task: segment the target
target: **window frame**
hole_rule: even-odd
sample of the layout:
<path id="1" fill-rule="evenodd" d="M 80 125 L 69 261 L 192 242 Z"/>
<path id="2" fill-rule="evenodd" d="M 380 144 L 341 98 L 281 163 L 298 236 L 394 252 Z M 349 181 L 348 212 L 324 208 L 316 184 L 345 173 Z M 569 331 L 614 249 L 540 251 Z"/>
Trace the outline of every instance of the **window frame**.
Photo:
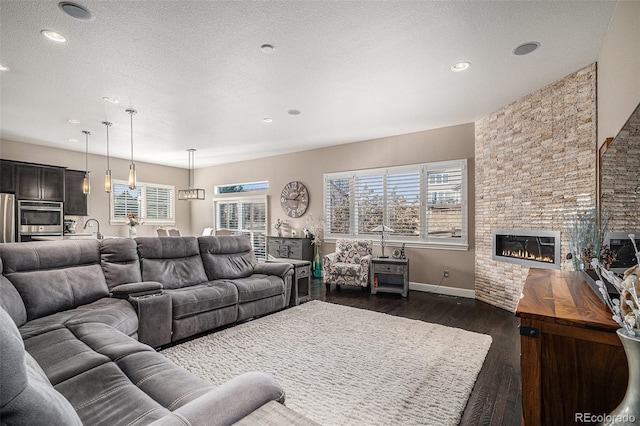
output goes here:
<path id="1" fill-rule="evenodd" d="M 468 173 L 468 159 L 453 160 L 398 166 L 331 173 L 325 173 L 323 177 L 323 209 L 326 220 L 325 240 L 331 242 L 341 238 L 362 239 L 371 239 L 376 243 L 380 241 L 380 233 L 358 232 L 358 213 L 356 203 L 356 186 L 357 178 L 361 177 L 381 175 L 383 179 L 383 185 L 381 190 L 383 195 L 383 223 L 389 227 L 389 218 L 390 206 L 394 205 L 389 198 L 390 189 L 387 177 L 391 175 L 418 173 L 419 185 L 419 232 L 417 236 L 397 235 L 391 233 L 385 236 L 385 242 L 391 245 L 404 244 L 408 247 L 454 250 L 469 250 L 469 240 L 468 210 L 469 202 Z M 429 237 L 427 233 L 429 225 L 427 219 L 429 207 L 428 193 L 449 191 L 454 192 L 451 186 L 455 185 L 455 181 L 451 182 L 448 174 L 446 183 L 429 183 L 429 174 L 444 174 L 451 169 L 460 169 L 460 222 L 461 228 L 459 237 Z M 349 233 L 332 233 L 330 228 L 332 215 L 329 204 L 328 184 L 332 180 L 349 180 Z"/>
<path id="2" fill-rule="evenodd" d="M 140 189 L 141 193 L 141 200 L 138 202 L 141 213 L 139 216 L 141 224 L 154 225 L 175 225 L 176 201 L 176 193 L 175 186 L 171 185 L 150 183 L 146 182 L 136 182 L 136 189 Z M 149 219 L 146 216 L 148 210 L 147 205 L 147 188 L 169 189 L 171 192 L 171 199 L 169 208 L 171 217 L 166 219 Z M 115 185 L 123 185 L 128 187 L 128 182 L 124 180 L 114 180 L 113 181 L 114 190 L 110 191 L 109 198 L 110 224 L 127 224 L 128 220 L 125 218 L 115 217 Z"/>

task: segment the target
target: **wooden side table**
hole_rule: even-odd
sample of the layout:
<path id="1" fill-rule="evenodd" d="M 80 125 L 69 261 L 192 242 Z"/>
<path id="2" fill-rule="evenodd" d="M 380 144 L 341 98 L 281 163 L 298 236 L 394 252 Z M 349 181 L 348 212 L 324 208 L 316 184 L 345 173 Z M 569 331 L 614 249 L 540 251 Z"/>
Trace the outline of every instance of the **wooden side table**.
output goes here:
<path id="1" fill-rule="evenodd" d="M 523 289 L 523 294 L 515 314 L 520 317 L 521 351 L 521 373 L 524 425 L 559 425 L 576 424 L 576 413 L 609 414 L 623 398 L 628 381 L 628 363 L 616 330 L 619 326 L 610 318 L 612 314 L 587 283 L 580 272 L 548 270 L 531 268 Z"/>
<path id="2" fill-rule="evenodd" d="M 292 285 L 291 296 L 289 306 L 295 306 L 308 301 L 311 299 L 310 289 L 311 285 L 311 262 L 305 260 L 301 260 L 281 258 L 268 259 L 267 262 L 288 263 L 292 264 L 294 267 L 294 273 L 292 281 Z"/>
<path id="3" fill-rule="evenodd" d="M 378 292 L 399 293 L 404 297 L 408 297 L 409 281 L 409 259 L 376 258 L 371 258 L 370 271 L 371 294 L 375 294 Z"/>

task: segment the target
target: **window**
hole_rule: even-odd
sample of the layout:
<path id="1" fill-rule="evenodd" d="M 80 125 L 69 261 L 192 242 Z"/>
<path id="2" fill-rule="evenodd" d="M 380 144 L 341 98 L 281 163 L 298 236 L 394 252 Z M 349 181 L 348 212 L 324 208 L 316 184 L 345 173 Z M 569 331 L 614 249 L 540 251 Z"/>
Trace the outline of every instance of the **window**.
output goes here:
<path id="1" fill-rule="evenodd" d="M 216 231 L 225 230 L 237 235 L 250 235 L 253 247 L 257 260 L 264 261 L 266 257 L 267 211 L 267 196 L 260 197 L 248 197 L 226 198 L 214 199 L 214 214 Z"/>
<path id="2" fill-rule="evenodd" d="M 173 186 L 145 183 L 138 183 L 136 188 L 132 190 L 128 188 L 128 183 L 124 181 L 114 181 L 113 190 L 110 195 L 112 208 L 111 215 L 111 223 L 125 223 L 128 213 L 132 213 L 140 218 L 141 221 L 146 223 L 171 224 L 175 224 L 174 209 L 174 199 L 175 189 Z"/>
<path id="3" fill-rule="evenodd" d="M 247 183 L 237 184 L 219 185 L 214 188 L 215 194 L 228 194 L 249 192 L 258 191 L 267 191 L 269 188 L 269 181 L 264 181 L 262 182 Z"/>
<path id="4" fill-rule="evenodd" d="M 409 245 L 467 249 L 468 244 L 467 227 L 467 160 L 456 160 L 443 162 L 348 172 L 325 174 L 324 203 L 327 238 L 379 238 L 379 233 L 371 231 L 378 225 L 384 224 L 395 230 L 387 237 L 390 242 L 404 242 Z"/>

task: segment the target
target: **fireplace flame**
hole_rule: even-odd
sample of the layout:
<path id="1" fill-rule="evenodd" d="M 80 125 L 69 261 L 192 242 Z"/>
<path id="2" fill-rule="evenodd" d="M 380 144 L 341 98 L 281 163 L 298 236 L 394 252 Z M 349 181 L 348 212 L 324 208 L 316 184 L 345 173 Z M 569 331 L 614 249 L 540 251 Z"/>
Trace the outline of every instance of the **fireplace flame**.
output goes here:
<path id="1" fill-rule="evenodd" d="M 549 263 L 554 263 L 554 260 L 550 256 L 544 255 L 542 256 L 533 254 L 526 250 L 503 250 L 502 256 L 534 261 Z"/>

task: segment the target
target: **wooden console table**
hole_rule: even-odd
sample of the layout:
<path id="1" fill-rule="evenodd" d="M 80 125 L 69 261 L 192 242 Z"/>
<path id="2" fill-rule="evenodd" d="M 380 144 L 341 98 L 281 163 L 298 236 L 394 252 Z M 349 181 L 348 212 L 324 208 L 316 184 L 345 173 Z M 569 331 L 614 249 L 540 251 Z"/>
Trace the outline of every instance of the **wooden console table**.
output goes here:
<path id="1" fill-rule="evenodd" d="M 515 314 L 521 318 L 521 374 L 524 424 L 528 426 L 547 425 L 576 425 L 576 413 L 606 414 L 611 412 L 621 401 L 626 391 L 628 372 L 626 357 L 616 332 L 619 327 L 611 318 L 611 314 L 606 306 L 589 287 L 580 272 L 548 270 L 531 268 L 523 289 L 523 295 Z"/>

